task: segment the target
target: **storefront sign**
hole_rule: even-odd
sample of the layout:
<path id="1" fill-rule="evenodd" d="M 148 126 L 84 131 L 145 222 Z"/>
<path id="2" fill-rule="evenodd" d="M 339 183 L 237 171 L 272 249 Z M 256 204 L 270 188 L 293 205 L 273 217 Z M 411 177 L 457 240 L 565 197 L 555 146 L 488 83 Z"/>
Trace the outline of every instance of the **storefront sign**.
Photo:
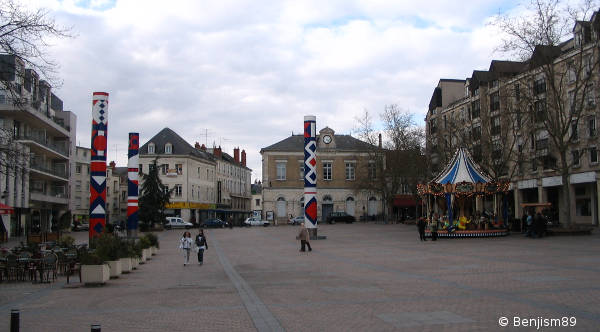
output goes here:
<path id="1" fill-rule="evenodd" d="M 165 205 L 165 208 L 172 209 L 191 209 L 208 210 L 215 209 L 217 205 L 213 204 L 204 203 L 188 202 L 172 202 L 170 203 Z"/>
<path id="2" fill-rule="evenodd" d="M 594 172 L 584 172 L 586 173 L 582 173 L 572 174 L 570 177 L 570 183 L 572 184 L 585 183 L 595 182 L 596 180 L 596 173 Z"/>

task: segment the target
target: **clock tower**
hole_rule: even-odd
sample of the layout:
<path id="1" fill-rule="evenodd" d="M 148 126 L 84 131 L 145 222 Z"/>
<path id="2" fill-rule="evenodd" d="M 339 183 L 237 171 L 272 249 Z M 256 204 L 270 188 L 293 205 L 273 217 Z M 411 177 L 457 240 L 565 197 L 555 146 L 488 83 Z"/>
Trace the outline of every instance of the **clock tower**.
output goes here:
<path id="1" fill-rule="evenodd" d="M 325 127 L 319 131 L 318 142 L 318 148 L 321 149 L 336 149 L 335 134 L 334 130 L 328 127 Z"/>

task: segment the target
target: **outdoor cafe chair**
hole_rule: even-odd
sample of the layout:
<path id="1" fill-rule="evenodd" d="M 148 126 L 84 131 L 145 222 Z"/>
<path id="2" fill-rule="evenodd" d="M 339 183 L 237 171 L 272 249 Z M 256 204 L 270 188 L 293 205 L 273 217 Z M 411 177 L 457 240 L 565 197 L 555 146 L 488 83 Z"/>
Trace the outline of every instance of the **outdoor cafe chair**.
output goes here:
<path id="1" fill-rule="evenodd" d="M 40 267 L 41 265 L 41 272 L 40 274 L 41 278 L 40 282 L 44 282 L 45 277 L 46 282 L 50 282 L 50 278 L 52 275 L 52 280 L 55 280 L 57 276 L 57 268 L 58 258 L 56 254 L 49 252 L 51 253 L 47 253 L 42 257 Z"/>

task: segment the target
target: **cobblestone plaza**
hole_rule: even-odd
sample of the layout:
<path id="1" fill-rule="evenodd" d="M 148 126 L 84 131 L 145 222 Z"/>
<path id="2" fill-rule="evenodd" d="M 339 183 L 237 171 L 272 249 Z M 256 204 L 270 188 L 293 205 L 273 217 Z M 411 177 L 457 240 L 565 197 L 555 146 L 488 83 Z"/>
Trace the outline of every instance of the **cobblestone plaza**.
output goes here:
<path id="1" fill-rule="evenodd" d="M 203 265 L 183 266 L 183 258 L 177 247 L 182 231 L 175 230 L 158 233 L 161 247 L 158 255 L 132 273 L 110 280 L 104 287 L 83 287 L 75 282 L 67 285 L 64 276 L 51 284 L 33 284 L 26 282 L 0 284 L 0 330 L 9 331 L 10 309 L 21 309 L 21 331 L 88 331 L 91 324 L 101 324 L 102 331 L 264 331 L 276 330 L 297 331 L 467 331 L 514 330 L 515 319 L 533 319 L 527 323 L 558 323 L 549 319 L 575 318 L 575 327 L 554 329 L 596 331 L 600 323 L 600 288 L 597 284 L 600 276 L 600 235 L 528 239 L 519 234 L 490 239 L 453 239 L 419 242 L 416 226 L 372 224 L 338 224 L 321 226 L 318 233 L 327 236 L 326 240 L 312 241 L 313 252 L 301 254 L 295 237 L 299 228 L 291 226 L 221 229 L 207 231 L 209 247 Z M 509 327 L 502 328 L 498 323 L 505 316 Z M 85 241 L 86 233 L 74 233 L 78 240 Z M 535 330 L 535 326 L 520 329 Z"/>

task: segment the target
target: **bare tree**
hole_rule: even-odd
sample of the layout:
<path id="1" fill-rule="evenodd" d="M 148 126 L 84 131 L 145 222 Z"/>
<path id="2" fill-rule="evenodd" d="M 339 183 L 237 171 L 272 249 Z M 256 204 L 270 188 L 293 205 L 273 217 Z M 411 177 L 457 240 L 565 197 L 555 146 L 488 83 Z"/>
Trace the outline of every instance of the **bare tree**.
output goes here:
<path id="1" fill-rule="evenodd" d="M 375 147 L 379 145 L 379 134 L 383 134 L 385 138 L 381 148 L 374 148 L 370 157 L 373 162 L 370 168 L 365 170 L 366 174 L 357 181 L 357 188 L 366 188 L 381 195 L 383 204 L 384 216 L 384 222 L 388 220 L 388 209 L 395 196 L 400 193 L 416 195 L 416 185 L 425 178 L 427 169 L 423 152 L 425 137 L 423 128 L 416 126 L 413 120 L 414 115 L 401 109 L 398 105 L 386 105 L 380 117 L 383 128 L 381 133 L 374 130 L 372 117 L 366 109 L 361 117 L 356 119 L 358 126 L 356 130 L 360 139 Z"/>
<path id="2" fill-rule="evenodd" d="M 528 13 L 521 16 L 499 16 L 494 23 L 506 36 L 498 50 L 529 62 L 529 68 L 526 75 L 522 75 L 519 81 L 518 88 L 520 111 L 527 115 L 530 125 L 521 131 L 535 145 L 536 155 L 530 162 L 535 164 L 539 160 L 545 169 L 555 169 L 562 177 L 563 207 L 560 219 L 568 226 L 571 221 L 569 208 L 571 199 L 569 187 L 569 176 L 574 162 L 578 162 L 581 153 L 577 149 L 577 129 L 584 116 L 595 109 L 594 83 L 599 62 L 597 42 L 592 39 L 592 28 L 588 22 L 578 21 L 588 19 L 596 7 L 595 2 L 588 0 L 583 2 L 577 7 L 566 5 L 557 0 L 537 0 L 531 2 Z M 575 38 L 570 40 L 566 38 L 575 31 Z"/>

